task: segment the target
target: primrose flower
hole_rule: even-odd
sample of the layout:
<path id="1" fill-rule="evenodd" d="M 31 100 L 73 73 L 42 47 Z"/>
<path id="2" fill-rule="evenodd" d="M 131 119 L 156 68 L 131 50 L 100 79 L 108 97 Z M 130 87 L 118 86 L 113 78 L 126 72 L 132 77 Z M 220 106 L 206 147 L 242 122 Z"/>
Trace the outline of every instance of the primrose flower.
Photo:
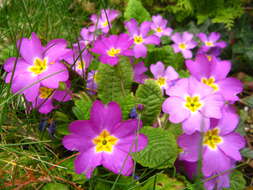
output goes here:
<path id="1" fill-rule="evenodd" d="M 241 82 L 237 79 L 232 77 L 227 77 L 228 74 L 231 68 L 231 63 L 228 61 L 223 61 L 219 60 L 214 57 L 207 56 L 202 54 L 203 55 L 197 55 L 195 61 L 189 60 L 186 61 L 186 65 L 192 76 L 193 76 L 198 80 L 207 85 L 213 88 L 213 92 L 218 92 L 223 95 L 224 99 L 228 101 L 237 101 L 238 99 L 237 94 L 241 92 L 243 90 L 243 86 Z"/>
<path id="2" fill-rule="evenodd" d="M 87 84 L 86 86 L 89 93 L 91 94 L 95 94 L 97 89 L 97 83 L 96 79 L 97 71 L 93 70 L 88 73 Z"/>
<path id="3" fill-rule="evenodd" d="M 132 50 L 129 49 L 132 44 L 133 44 L 133 40 L 130 39 L 128 35 L 129 34 L 121 34 L 119 35 L 112 35 L 108 37 L 106 37 L 102 36 L 101 39 L 96 40 L 94 44 L 94 46 L 91 50 L 91 51 L 100 55 L 99 59 L 102 63 L 112 65 L 112 66 L 117 64 L 119 60 L 119 57 L 120 55 L 125 56 L 132 56 L 133 54 Z"/>
<path id="4" fill-rule="evenodd" d="M 39 91 L 39 96 L 33 101 L 32 102 L 32 106 L 33 108 L 37 108 L 40 113 L 45 114 L 49 113 L 50 112 L 57 107 L 53 105 L 53 100 L 57 100 L 59 102 L 65 102 L 70 100 L 71 98 L 70 83 L 68 80 L 65 84 L 66 85 L 66 89 L 64 90 L 55 89 L 44 87 L 46 86 L 40 86 Z"/>
<path id="5" fill-rule="evenodd" d="M 216 32 L 212 32 L 208 37 L 205 33 L 200 33 L 197 35 L 198 37 L 204 44 L 201 48 L 202 51 L 206 52 L 212 48 L 216 47 L 217 48 L 225 48 L 226 46 L 226 42 L 222 41 L 218 41 L 220 38 L 220 34 Z"/>
<path id="6" fill-rule="evenodd" d="M 189 78 L 184 78 L 177 81 L 175 85 L 171 87 L 167 93 L 170 97 L 165 100 L 162 106 L 163 112 L 170 114 L 168 119 L 173 123 L 178 123 L 182 122 L 183 131 L 187 134 L 191 134 L 197 131 L 208 131 L 210 124 L 210 118 L 222 118 L 221 109 L 224 104 L 223 96 L 217 93 L 214 93 L 212 88 L 198 81 L 192 77 Z"/>
<path id="7" fill-rule="evenodd" d="M 59 62 L 62 58 L 60 58 L 70 50 L 66 49 L 67 43 L 64 39 L 57 39 L 50 41 L 44 48 L 42 45 L 39 38 L 37 37 L 35 33 L 32 33 L 31 39 L 23 38 L 17 42 L 17 47 L 21 55 L 21 58 L 12 57 L 6 60 L 3 68 L 8 72 L 5 82 L 9 83 L 13 72 L 14 72 L 12 84 L 11 88 L 13 93 L 17 93 L 24 94 L 28 101 L 34 101 L 39 93 L 40 86 L 44 86 L 48 88 L 58 88 L 59 82 L 63 82 L 67 80 L 69 75 L 67 69 L 63 64 Z M 14 70 L 15 62 L 16 64 L 15 72 Z M 21 92 L 20 91 L 25 88 L 27 88 Z"/>
<path id="8" fill-rule="evenodd" d="M 159 37 L 159 38 L 163 36 L 170 36 L 173 30 L 171 28 L 167 27 L 167 20 L 162 17 L 161 15 L 156 15 L 158 16 L 152 16 L 152 20 L 151 29 L 155 31 L 155 35 Z"/>
<path id="9" fill-rule="evenodd" d="M 90 120 L 78 120 L 71 123 L 69 127 L 71 134 L 64 137 L 63 142 L 64 147 L 72 151 L 79 151 L 80 153 L 75 160 L 74 164 L 76 173 L 80 174 L 85 173 L 87 178 L 91 177 L 93 171 L 97 166 L 102 165 L 106 168 L 117 174 L 121 174 L 127 176 L 131 174 L 133 170 L 133 162 L 130 153 L 142 150 L 147 145 L 147 137 L 141 134 L 137 135 L 137 131 L 141 126 L 141 122 L 136 119 L 133 119 L 122 121 L 122 116 L 120 108 L 118 104 L 114 102 L 104 105 L 98 100 L 93 103 L 90 114 Z"/>
<path id="10" fill-rule="evenodd" d="M 69 64 L 70 64 L 72 69 L 77 72 L 80 76 L 84 77 L 85 75 L 85 73 L 90 64 L 92 60 L 92 56 L 88 51 L 84 45 L 84 44 L 77 44 L 73 46 L 73 50 L 66 54 L 63 59 Z"/>
<path id="11" fill-rule="evenodd" d="M 225 105 L 222 110 L 222 118 L 218 120 L 219 119 L 211 119 L 210 125 L 210 129 L 205 132 L 203 136 L 203 140 L 201 144 L 201 135 L 198 131 L 190 135 L 186 134 L 181 135 L 178 139 L 178 145 L 184 150 L 180 155 L 180 160 L 185 160 L 189 162 L 197 162 L 199 157 L 198 155 L 202 145 L 202 173 L 206 176 L 211 176 L 225 171 L 229 169 L 234 165 L 234 161 L 238 161 L 242 159 L 241 155 L 239 150 L 245 146 L 245 141 L 243 137 L 239 133 L 233 132 L 239 122 L 239 118 L 234 109 L 229 105 Z"/>
<path id="12" fill-rule="evenodd" d="M 108 33 L 111 26 L 112 21 L 116 19 L 119 15 L 120 14 L 119 11 L 115 10 L 105 9 L 107 10 L 101 10 L 101 12 L 100 16 L 93 14 L 90 18 L 94 25 L 93 27 L 98 28 L 96 29 L 101 29 L 103 33 Z"/>
<path id="13" fill-rule="evenodd" d="M 160 61 L 155 64 L 151 64 L 150 69 L 158 85 L 159 85 L 162 90 L 164 90 L 168 91 L 171 86 L 175 80 L 177 80 L 179 77 L 178 73 L 176 72 L 172 66 L 168 66 L 165 70 L 164 64 Z"/>
<path id="14" fill-rule="evenodd" d="M 148 78 L 147 75 L 143 74 L 148 70 L 146 66 L 145 68 L 144 62 L 140 62 L 136 64 L 135 63 L 133 67 L 134 73 L 134 81 L 138 83 L 144 83 L 144 80 Z"/>
<path id="15" fill-rule="evenodd" d="M 84 43 L 85 46 L 89 44 L 97 39 L 97 36 L 93 28 L 93 26 L 91 26 L 87 28 L 82 28 L 80 33 L 81 37 L 80 43 Z"/>
<path id="16" fill-rule="evenodd" d="M 147 53 L 147 49 L 145 45 L 149 44 L 153 44 L 158 45 L 160 42 L 160 38 L 155 35 L 148 35 L 148 34 L 150 30 L 151 22 L 145 21 L 141 24 L 139 28 L 138 29 L 138 24 L 136 20 L 135 19 L 131 19 L 131 20 L 125 23 L 125 27 L 126 27 L 130 35 L 134 42 L 134 46 L 133 49 L 135 58 L 146 57 Z"/>
<path id="17" fill-rule="evenodd" d="M 181 52 L 183 54 L 184 58 L 192 58 L 192 52 L 190 50 L 197 46 L 197 42 L 196 42 L 192 40 L 193 36 L 193 34 L 187 32 L 183 32 L 182 36 L 180 33 L 175 33 L 171 38 L 174 43 L 172 46 L 174 50 L 175 53 Z"/>

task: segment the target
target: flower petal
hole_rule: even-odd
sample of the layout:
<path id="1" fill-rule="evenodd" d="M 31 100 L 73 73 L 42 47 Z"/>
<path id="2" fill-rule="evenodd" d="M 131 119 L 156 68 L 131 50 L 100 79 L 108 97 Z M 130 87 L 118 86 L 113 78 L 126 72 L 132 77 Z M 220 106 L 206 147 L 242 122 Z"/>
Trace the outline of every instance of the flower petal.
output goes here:
<path id="1" fill-rule="evenodd" d="M 142 58 L 146 57 L 147 53 L 147 47 L 146 49 L 145 45 L 141 44 L 137 45 L 135 45 L 133 49 L 134 50 L 134 54 L 135 58 L 137 58 L 144 57 Z"/>

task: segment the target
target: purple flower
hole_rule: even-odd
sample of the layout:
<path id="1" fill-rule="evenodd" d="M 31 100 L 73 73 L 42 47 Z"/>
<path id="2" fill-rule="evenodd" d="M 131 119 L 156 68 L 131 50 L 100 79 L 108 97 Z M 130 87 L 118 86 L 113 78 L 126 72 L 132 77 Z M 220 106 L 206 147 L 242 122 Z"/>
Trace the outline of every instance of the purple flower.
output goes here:
<path id="1" fill-rule="evenodd" d="M 189 60 L 186 61 L 186 65 L 191 74 L 198 80 L 207 85 L 213 88 L 213 92 L 218 92 L 222 94 L 225 100 L 232 101 L 237 101 L 238 99 L 237 94 L 241 92 L 243 90 L 243 86 L 241 82 L 237 79 L 232 77 L 227 77 L 228 74 L 231 68 L 231 63 L 228 61 L 222 61 L 215 58 L 216 57 L 209 58 L 205 55 L 197 55 L 195 61 Z"/>
<path id="2" fill-rule="evenodd" d="M 91 26 L 87 28 L 82 28 L 80 33 L 81 37 L 80 41 L 79 42 L 80 44 L 84 44 L 85 46 L 89 44 L 97 39 L 97 35 L 94 30 L 94 26 Z"/>
<path id="3" fill-rule="evenodd" d="M 179 77 L 178 73 L 176 72 L 172 66 L 168 66 L 165 70 L 164 64 L 160 61 L 155 64 L 151 64 L 150 69 L 157 83 L 160 87 L 162 90 L 166 90 L 166 93 L 169 92 L 169 89 L 175 80 L 177 80 Z"/>
<path id="4" fill-rule="evenodd" d="M 143 74 L 148 70 L 146 66 L 145 68 L 144 62 L 140 62 L 138 63 L 133 65 L 134 75 L 134 81 L 138 83 L 144 83 L 144 80 L 148 78 L 147 75 Z"/>
<path id="5" fill-rule="evenodd" d="M 108 33 L 109 29 L 109 24 L 111 28 L 111 25 L 112 21 L 116 19 L 119 15 L 120 14 L 119 11 L 115 10 L 105 9 L 107 10 L 101 10 L 101 12 L 100 16 L 99 16 L 95 14 L 93 14 L 90 18 L 93 23 L 95 28 L 100 29 L 101 29 L 103 33 Z"/>
<path id="6" fill-rule="evenodd" d="M 86 86 L 89 93 L 91 94 L 95 94 L 97 89 L 97 83 L 96 79 L 97 71 L 92 70 L 92 72 L 91 70 L 88 74 L 87 82 L 87 86 Z"/>
<path id="7" fill-rule="evenodd" d="M 177 81 L 175 85 L 171 87 L 167 93 L 170 97 L 165 100 L 162 106 L 163 112 L 170 114 L 169 119 L 172 123 L 178 123 L 182 122 L 183 131 L 187 134 L 191 134 L 197 131 L 208 131 L 210 124 L 210 118 L 222 118 L 221 109 L 224 104 L 223 98 L 220 94 L 216 93 L 212 93 L 213 89 L 205 84 L 199 82 L 192 77 L 190 78 L 184 78 Z"/>
<path id="8" fill-rule="evenodd" d="M 146 57 L 147 53 L 147 49 L 145 45 L 149 44 L 153 44 L 158 45 L 160 42 L 160 38 L 155 35 L 148 35 L 148 34 L 150 30 L 151 22 L 145 21 L 141 24 L 139 28 L 138 29 L 138 24 L 136 20 L 134 19 L 132 19 L 124 24 L 130 34 L 131 37 L 134 41 L 134 45 L 133 49 L 135 58 Z"/>
<path id="9" fill-rule="evenodd" d="M 211 119 L 210 125 L 210 129 L 205 132 L 203 136 L 203 140 L 201 144 L 201 133 L 197 132 L 190 135 L 186 134 L 181 135 L 178 139 L 178 145 L 184 150 L 180 155 L 180 160 L 185 160 L 189 162 L 197 162 L 199 157 L 198 155 L 202 145 L 202 173 L 206 176 L 211 176 L 225 171 L 230 169 L 233 165 L 235 161 L 241 160 L 241 156 L 239 150 L 245 146 L 245 141 L 243 137 L 238 133 L 233 132 L 239 122 L 239 118 L 234 109 L 229 105 L 225 105 L 222 110 L 222 118 L 218 120 L 219 119 Z"/>
<path id="10" fill-rule="evenodd" d="M 181 52 L 183 54 L 184 58 L 192 58 L 192 52 L 190 50 L 197 46 L 197 42 L 196 42 L 192 40 L 193 36 L 193 34 L 187 32 L 183 32 L 182 36 L 180 33 L 175 33 L 171 38 L 174 43 L 172 46 L 174 50 L 175 53 Z"/>
<path id="11" fill-rule="evenodd" d="M 198 37 L 204 44 L 201 48 L 202 51 L 206 52 L 210 50 L 210 49 L 215 47 L 220 48 L 225 48 L 226 46 L 226 42 L 222 41 L 218 41 L 220 38 L 220 34 L 216 32 L 212 32 L 208 37 L 205 33 L 200 33 L 197 35 Z"/>
<path id="12" fill-rule="evenodd" d="M 13 79 L 11 88 L 13 93 L 17 93 L 24 94 L 28 101 L 34 101 L 38 95 L 40 86 L 44 86 L 48 88 L 58 88 L 59 82 L 63 82 L 67 80 L 69 75 L 67 69 L 63 64 L 59 62 L 64 54 L 68 53 L 70 50 L 66 49 L 67 43 L 64 39 L 57 39 L 50 41 L 44 48 L 42 45 L 39 38 L 37 37 L 35 33 L 32 33 L 31 39 L 23 38 L 17 42 L 17 48 L 20 48 L 19 51 L 22 57 L 17 59 L 16 67 Z M 4 69 L 8 72 L 5 82 L 9 84 L 13 71 L 14 73 L 14 66 L 16 61 L 16 57 L 12 57 L 7 59 L 4 65 Z M 21 92 L 19 91 L 24 88 L 28 88 Z"/>
<path id="13" fill-rule="evenodd" d="M 70 64 L 72 69 L 77 72 L 80 76 L 84 77 L 87 69 L 91 63 L 92 59 L 92 55 L 89 53 L 84 44 L 77 44 L 73 46 L 73 50 L 69 52 L 69 53 L 64 56 L 64 60 L 69 64 Z"/>
<path id="14" fill-rule="evenodd" d="M 95 53 L 100 54 L 99 60 L 103 63 L 106 64 L 115 65 L 118 63 L 120 54 L 121 55 L 126 56 L 132 56 L 132 50 L 129 49 L 132 44 L 133 44 L 133 40 L 130 39 L 128 35 L 129 34 L 122 34 L 118 35 L 112 35 L 108 37 L 106 37 L 102 36 L 101 39 L 97 39 L 94 44 L 94 47 L 90 50 Z"/>
<path id="15" fill-rule="evenodd" d="M 127 176 L 131 174 L 133 170 L 133 162 L 130 153 L 142 150 L 147 144 L 147 137 L 141 134 L 136 135 L 137 130 L 142 126 L 137 127 L 140 122 L 136 119 L 133 119 L 122 121 L 122 116 L 120 108 L 118 104 L 114 102 L 104 105 L 98 100 L 93 103 L 90 114 L 90 120 L 78 120 L 71 123 L 69 127 L 71 134 L 64 137 L 63 142 L 64 147 L 72 151 L 79 151 L 80 153 L 75 160 L 74 164 L 76 173 L 80 174 L 85 173 L 87 178 L 91 177 L 93 171 L 97 166 L 102 165 L 106 168 L 117 174 L 121 174 Z"/>
<path id="16" fill-rule="evenodd" d="M 57 100 L 59 102 L 65 102 L 70 100 L 71 98 L 70 83 L 68 80 L 65 84 L 66 84 L 66 90 L 60 90 L 44 87 L 46 86 L 40 86 L 39 91 L 39 96 L 33 101 L 32 102 L 32 106 L 33 108 L 37 108 L 40 113 L 45 114 L 49 113 L 50 112 L 57 107 L 53 105 L 53 100 Z"/>
<path id="17" fill-rule="evenodd" d="M 159 38 L 163 36 L 170 36 L 173 30 L 171 28 L 167 27 L 167 20 L 162 17 L 161 15 L 156 15 L 158 16 L 152 16 L 152 21 L 153 21 L 151 25 L 151 29 L 154 30 L 156 36 L 160 37 Z"/>

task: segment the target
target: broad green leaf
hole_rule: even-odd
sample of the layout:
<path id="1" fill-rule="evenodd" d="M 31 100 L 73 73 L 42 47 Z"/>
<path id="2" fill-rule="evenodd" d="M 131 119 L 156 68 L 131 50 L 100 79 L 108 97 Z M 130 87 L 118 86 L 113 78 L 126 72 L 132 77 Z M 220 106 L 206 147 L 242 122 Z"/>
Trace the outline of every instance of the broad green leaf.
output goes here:
<path id="1" fill-rule="evenodd" d="M 49 183 L 45 185 L 42 189 L 43 190 L 69 190 L 68 186 L 64 184 L 58 183 Z"/>
<path id="2" fill-rule="evenodd" d="M 230 176 L 230 187 L 228 188 L 224 188 L 224 190 L 244 190 L 246 185 L 246 182 L 244 178 L 242 173 L 239 171 L 237 170 L 233 172 L 232 173 Z"/>
<path id="3" fill-rule="evenodd" d="M 129 118 L 129 114 L 131 110 L 135 107 L 135 102 L 136 104 L 135 97 L 131 94 L 127 94 L 129 95 L 118 97 L 116 100 L 116 102 L 118 102 L 121 108 L 123 119 L 127 119 Z"/>
<path id="4" fill-rule="evenodd" d="M 161 107 L 163 100 L 162 92 L 158 84 L 153 80 L 147 80 L 144 82 L 146 83 L 139 86 L 136 92 L 137 102 L 144 105 L 144 109 L 141 114 L 141 118 L 144 124 L 147 125 L 152 125 L 156 118 L 159 114 L 161 110 Z"/>
<path id="5" fill-rule="evenodd" d="M 136 19 L 139 23 L 140 23 L 147 20 L 151 20 L 151 17 L 149 13 L 143 6 L 141 2 L 142 1 L 136 0 L 129 0 L 125 11 L 124 14 L 125 21 L 126 20 L 130 20 L 132 18 Z"/>
<path id="6" fill-rule="evenodd" d="M 149 48 L 147 57 L 146 57 L 144 62 L 147 63 L 154 64 L 159 61 L 161 61 L 167 66 L 171 65 L 172 66 L 177 70 L 180 70 L 184 68 L 184 63 L 183 65 L 184 60 L 181 54 L 182 53 L 174 53 L 174 51 L 172 47 L 168 45 L 166 46 L 153 48 Z"/>
<path id="7" fill-rule="evenodd" d="M 241 101 L 245 103 L 245 104 L 251 108 L 253 108 L 253 94 L 252 96 L 248 96 L 240 100 Z"/>
<path id="8" fill-rule="evenodd" d="M 89 96 L 83 93 L 81 93 L 80 95 L 79 93 L 79 98 L 75 99 L 74 100 L 75 105 L 72 109 L 72 110 L 74 114 L 78 120 L 88 120 L 90 117 L 90 111 L 89 111 L 92 105 L 92 100 L 88 97 Z"/>
<path id="9" fill-rule="evenodd" d="M 142 186 L 141 190 L 152 190 L 155 186 L 155 190 L 183 190 L 185 187 L 184 183 L 174 178 L 169 178 L 167 175 L 163 174 L 157 174 L 157 175 L 150 177 L 143 187 Z"/>
<path id="10" fill-rule="evenodd" d="M 154 168 L 161 168 L 172 167 L 176 159 L 178 150 L 175 136 L 170 132 L 160 128 L 146 127 L 145 127 L 140 130 L 140 133 L 142 133 L 147 136 L 148 140 L 148 145 L 142 151 L 135 153 L 133 153 L 133 159 L 143 166 L 145 167 Z"/>
<path id="11" fill-rule="evenodd" d="M 132 67 L 128 59 L 121 59 L 119 63 L 115 66 L 111 66 L 107 64 L 100 64 L 99 68 L 98 69 L 97 79 L 98 89 L 98 97 L 104 102 L 102 103 L 107 103 L 111 101 L 115 101 L 119 99 L 119 98 L 123 96 L 127 96 L 130 92 L 132 83 L 133 74 Z"/>

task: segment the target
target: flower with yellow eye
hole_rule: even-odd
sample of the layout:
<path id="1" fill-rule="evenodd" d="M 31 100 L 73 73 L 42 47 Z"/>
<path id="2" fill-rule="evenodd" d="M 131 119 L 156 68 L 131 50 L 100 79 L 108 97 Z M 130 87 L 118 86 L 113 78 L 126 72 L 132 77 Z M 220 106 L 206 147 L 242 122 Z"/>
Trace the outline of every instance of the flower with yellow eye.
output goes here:
<path id="1" fill-rule="evenodd" d="M 222 173 L 229 170 L 233 167 L 235 161 L 240 161 L 242 158 L 240 151 L 245 145 L 245 141 L 243 137 L 238 133 L 234 132 L 239 122 L 239 118 L 234 108 L 230 105 L 225 105 L 222 110 L 222 117 L 220 120 L 211 118 L 210 127 L 208 130 L 203 131 L 203 139 L 200 132 L 196 132 L 190 135 L 186 134 L 182 134 L 178 139 L 178 143 L 179 147 L 183 150 L 180 154 L 179 159 L 190 162 L 198 162 L 199 158 L 202 158 L 202 173 L 207 177 Z M 202 155 L 200 156 L 200 152 Z"/>
<path id="2" fill-rule="evenodd" d="M 182 123 L 183 131 L 187 134 L 191 134 L 196 131 L 207 130 L 210 124 L 210 118 L 218 118 L 216 119 L 222 118 L 221 109 L 224 104 L 223 96 L 217 93 L 214 93 L 212 88 L 198 81 L 195 78 L 191 77 L 189 78 L 184 78 L 177 81 L 175 85 L 170 88 L 167 93 L 170 97 L 165 100 L 162 107 L 164 112 L 169 114 L 169 120 L 174 123 Z"/>
<path id="3" fill-rule="evenodd" d="M 174 50 L 175 53 L 181 52 L 183 54 L 184 58 L 192 58 L 192 54 L 191 49 L 195 48 L 197 46 L 197 42 L 193 41 L 193 34 L 192 34 L 188 32 L 183 32 L 182 34 L 178 33 L 175 33 L 171 38 L 174 43 L 172 46 Z"/>
<path id="4" fill-rule="evenodd" d="M 91 50 L 91 51 L 100 55 L 99 59 L 102 63 L 111 65 L 113 66 L 117 64 L 120 56 L 131 56 L 133 55 L 133 51 L 130 48 L 133 43 L 133 42 L 132 38 L 131 40 L 128 34 L 125 34 L 123 33 L 119 35 L 111 35 L 108 37 L 106 37 L 102 36 L 102 38 L 98 40 L 95 41 L 94 46 Z"/>
<path id="5" fill-rule="evenodd" d="M 223 96 L 225 100 L 230 101 L 237 101 L 239 98 L 236 96 L 243 90 L 243 86 L 242 84 L 238 79 L 231 77 L 227 77 L 228 74 L 231 68 L 231 61 L 219 60 L 213 56 L 210 60 L 207 55 L 203 54 L 198 54 L 200 55 L 197 55 L 195 60 L 187 60 L 186 63 L 187 69 L 190 71 L 191 75 L 204 84 L 212 88 L 213 89 L 213 93 L 219 93 Z"/>
<path id="6" fill-rule="evenodd" d="M 60 61 L 64 55 L 70 51 L 67 47 L 67 42 L 63 39 L 57 39 L 50 41 L 44 48 L 42 45 L 40 40 L 35 33 L 32 32 L 31 39 L 25 38 L 20 39 L 17 43 L 21 58 L 17 58 L 11 57 L 5 61 L 4 68 L 8 73 L 6 78 L 6 82 L 9 83 L 12 75 L 14 72 L 12 84 L 11 88 L 13 93 L 25 94 L 24 95 L 29 102 L 35 100 L 39 93 L 40 86 L 44 86 L 48 88 L 58 88 L 60 82 L 65 82 L 68 78 L 68 73 L 67 69 Z"/>
<path id="7" fill-rule="evenodd" d="M 155 80 L 162 90 L 163 91 L 169 91 L 169 89 L 173 84 L 179 77 L 178 73 L 175 70 L 172 66 L 168 66 L 165 70 L 164 64 L 160 61 L 155 64 L 151 64 L 150 69 L 153 75 Z"/>
<path id="8" fill-rule="evenodd" d="M 157 16 L 152 16 L 152 20 L 151 29 L 155 32 L 154 34 L 160 38 L 160 37 L 165 36 L 170 36 L 173 30 L 169 27 L 167 27 L 167 22 L 169 22 L 160 15 L 155 15 Z"/>
<path id="9" fill-rule="evenodd" d="M 151 29 L 150 27 L 152 23 L 148 21 L 144 21 L 143 24 L 142 22 L 139 28 L 136 20 L 135 19 L 131 19 L 125 23 L 125 27 L 128 31 L 131 37 L 134 41 L 134 45 L 133 50 L 135 58 L 146 57 L 147 53 L 147 49 L 146 46 L 147 44 L 151 44 L 158 45 L 160 42 L 160 38 L 155 35 L 148 35 L 148 34 Z"/>
<path id="10" fill-rule="evenodd" d="M 90 120 L 78 120 L 71 123 L 69 129 L 71 133 L 63 138 L 63 144 L 66 149 L 73 151 L 79 151 L 80 153 L 75 160 L 74 164 L 76 173 L 80 174 L 85 173 L 87 178 L 91 177 L 93 171 L 97 166 L 102 165 L 106 168 L 117 174 L 128 176 L 133 172 L 134 167 L 132 158 L 130 153 L 142 150 L 147 144 L 147 137 L 137 132 L 141 127 L 141 122 L 136 119 L 133 119 L 122 121 L 122 117 L 121 110 L 118 104 L 114 102 L 111 102 L 105 105 L 98 100 L 94 102 L 90 112 Z"/>

